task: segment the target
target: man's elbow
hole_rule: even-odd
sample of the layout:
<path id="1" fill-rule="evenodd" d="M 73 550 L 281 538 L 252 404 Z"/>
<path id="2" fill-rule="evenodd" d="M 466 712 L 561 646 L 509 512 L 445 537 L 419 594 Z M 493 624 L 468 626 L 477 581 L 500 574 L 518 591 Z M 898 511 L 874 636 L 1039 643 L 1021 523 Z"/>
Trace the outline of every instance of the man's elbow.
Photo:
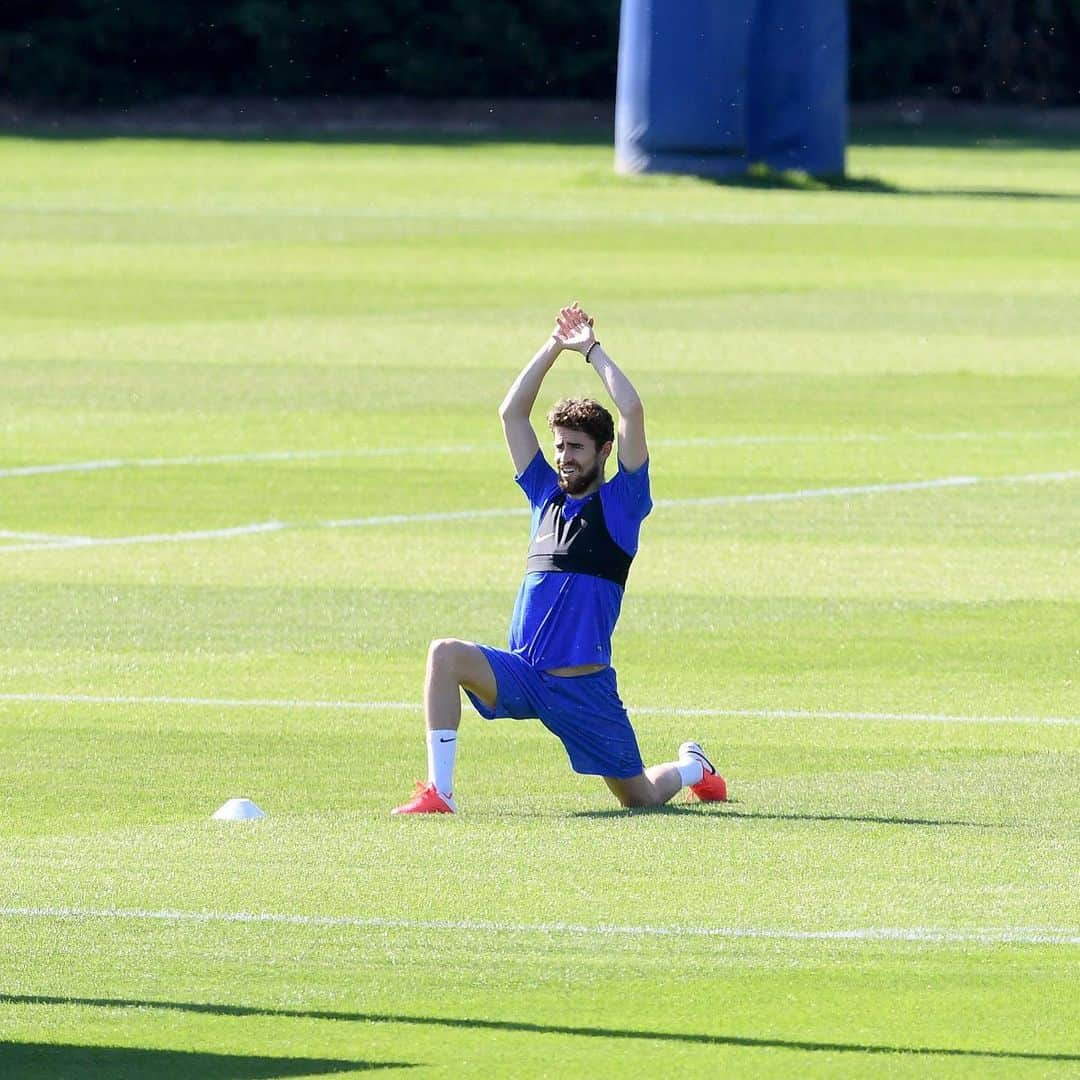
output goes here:
<path id="1" fill-rule="evenodd" d="M 643 422 L 644 418 L 644 407 L 641 399 L 636 397 L 633 401 L 625 403 L 619 407 L 620 414 L 628 421 L 633 421 L 639 423 Z"/>

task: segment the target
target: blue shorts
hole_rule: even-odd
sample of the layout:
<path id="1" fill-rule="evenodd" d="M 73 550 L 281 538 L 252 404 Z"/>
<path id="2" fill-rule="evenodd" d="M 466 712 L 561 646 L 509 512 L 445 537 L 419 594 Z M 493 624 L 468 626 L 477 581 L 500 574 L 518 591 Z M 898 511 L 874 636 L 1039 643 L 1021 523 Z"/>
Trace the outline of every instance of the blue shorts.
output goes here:
<path id="1" fill-rule="evenodd" d="M 466 691 L 473 705 L 483 718 L 537 718 L 562 741 L 573 769 L 579 773 L 626 779 L 640 775 L 644 768 L 633 729 L 617 691 L 615 671 L 609 666 L 595 673 L 572 677 L 555 676 L 534 668 L 518 655 L 480 645 L 495 675 L 497 690 L 495 709 L 490 709 L 471 692 Z"/>

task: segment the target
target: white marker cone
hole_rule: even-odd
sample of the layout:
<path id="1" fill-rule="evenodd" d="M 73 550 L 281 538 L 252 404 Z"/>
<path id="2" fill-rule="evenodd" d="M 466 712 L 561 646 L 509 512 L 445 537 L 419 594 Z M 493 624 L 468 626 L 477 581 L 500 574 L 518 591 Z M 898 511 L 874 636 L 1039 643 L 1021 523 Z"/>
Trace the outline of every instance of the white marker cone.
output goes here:
<path id="1" fill-rule="evenodd" d="M 211 816 L 215 819 L 233 821 L 259 819 L 266 816 L 264 811 L 248 798 L 239 797 L 229 799 Z"/>

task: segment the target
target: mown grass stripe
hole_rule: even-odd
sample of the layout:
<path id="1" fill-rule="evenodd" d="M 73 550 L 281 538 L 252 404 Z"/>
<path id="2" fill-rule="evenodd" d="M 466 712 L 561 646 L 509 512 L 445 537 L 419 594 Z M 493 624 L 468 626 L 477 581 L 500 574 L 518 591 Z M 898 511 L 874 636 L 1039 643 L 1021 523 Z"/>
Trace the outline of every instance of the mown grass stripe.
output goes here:
<path id="1" fill-rule="evenodd" d="M 146 458 L 113 458 L 68 462 L 45 463 L 0 468 L 0 479 L 71 473 L 87 473 L 125 469 L 173 468 L 357 459 L 431 454 L 438 455 L 480 452 L 502 453 L 502 443 L 492 442 L 484 445 L 468 444 L 428 446 L 420 444 L 394 447 L 371 447 L 300 450 L 277 450 Z M 914 442 L 1052 439 L 1080 437 L 1080 432 L 1062 430 L 1058 431 L 972 431 L 916 432 L 895 434 L 875 433 L 742 435 L 676 438 L 652 438 L 649 443 L 655 447 L 682 447 L 846 444 Z"/>
<path id="2" fill-rule="evenodd" d="M 1018 724 L 1067 726 L 1080 724 L 1080 717 L 1019 715 L 973 715 L 937 713 L 774 709 L 770 708 L 734 709 L 700 707 L 690 708 L 630 705 L 628 710 L 634 714 L 663 716 L 762 719 L 828 720 L 886 722 L 926 722 L 948 724 Z M 319 709 L 345 711 L 421 710 L 420 702 L 244 698 L 222 698 L 187 696 L 148 695 L 144 696 L 71 694 L 29 692 L 0 692 L 0 702 L 111 705 L 151 705 L 223 708 Z"/>
<path id="3" fill-rule="evenodd" d="M 960 476 L 902 482 L 843 486 L 785 491 L 655 500 L 655 507 L 666 508 L 786 501 L 975 486 L 982 484 L 1005 483 L 1009 484 L 1066 482 L 1080 478 L 1080 470 L 1061 471 L 992 477 Z M 271 521 L 251 523 L 220 529 L 99 538 L 77 537 L 37 543 L 21 543 L 0 547 L 0 553 L 61 550 L 157 543 L 177 543 L 228 538 L 303 527 L 297 523 Z M 382 515 L 321 521 L 316 527 L 329 529 L 369 527 L 426 522 L 469 520 L 525 515 L 529 511 L 520 507 Z"/>

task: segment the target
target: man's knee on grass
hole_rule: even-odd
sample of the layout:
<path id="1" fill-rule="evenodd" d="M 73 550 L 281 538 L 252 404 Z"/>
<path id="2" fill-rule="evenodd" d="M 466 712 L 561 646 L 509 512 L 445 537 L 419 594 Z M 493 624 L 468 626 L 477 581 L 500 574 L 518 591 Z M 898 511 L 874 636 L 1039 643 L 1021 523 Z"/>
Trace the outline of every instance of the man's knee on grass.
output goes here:
<path id="1" fill-rule="evenodd" d="M 643 773 L 635 777 L 623 779 L 604 777 L 606 783 L 623 808 L 647 808 L 662 805 L 667 800 L 648 777 Z"/>

